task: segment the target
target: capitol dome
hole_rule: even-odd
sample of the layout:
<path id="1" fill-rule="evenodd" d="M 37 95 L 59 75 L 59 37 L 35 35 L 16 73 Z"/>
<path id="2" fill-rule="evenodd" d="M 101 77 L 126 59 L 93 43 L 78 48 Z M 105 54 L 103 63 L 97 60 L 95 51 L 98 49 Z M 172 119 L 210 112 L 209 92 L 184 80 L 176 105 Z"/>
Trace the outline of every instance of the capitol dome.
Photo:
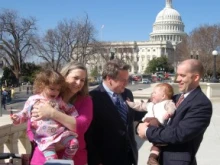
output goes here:
<path id="1" fill-rule="evenodd" d="M 157 14 L 155 22 L 153 25 L 153 31 L 150 35 L 150 40 L 155 41 L 170 41 L 173 43 L 177 43 L 181 42 L 182 38 L 185 34 L 184 31 L 184 24 L 182 21 L 182 20 L 181 16 L 177 10 L 173 9 L 172 4 L 172 0 L 166 0 L 166 5 L 164 9 Z"/>
<path id="2" fill-rule="evenodd" d="M 178 21 L 182 21 L 181 17 L 179 13 L 179 12 L 172 8 L 165 7 L 162 11 L 159 12 L 156 18 L 156 21 L 154 22 L 166 21 L 173 20 Z"/>

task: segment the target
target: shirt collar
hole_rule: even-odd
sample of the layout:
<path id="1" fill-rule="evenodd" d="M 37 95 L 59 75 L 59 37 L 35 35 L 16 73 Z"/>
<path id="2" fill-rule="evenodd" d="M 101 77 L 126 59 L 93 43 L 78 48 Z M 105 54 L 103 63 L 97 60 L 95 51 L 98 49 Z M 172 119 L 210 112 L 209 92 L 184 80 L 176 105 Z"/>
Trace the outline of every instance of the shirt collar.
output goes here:
<path id="1" fill-rule="evenodd" d="M 193 91 L 196 89 L 192 89 L 192 90 L 186 93 L 181 93 L 184 94 L 184 99 Z"/>
<path id="2" fill-rule="evenodd" d="M 113 97 L 114 96 L 114 92 L 109 89 L 105 84 L 103 81 L 102 84 L 105 90 L 108 94 L 109 96 Z"/>

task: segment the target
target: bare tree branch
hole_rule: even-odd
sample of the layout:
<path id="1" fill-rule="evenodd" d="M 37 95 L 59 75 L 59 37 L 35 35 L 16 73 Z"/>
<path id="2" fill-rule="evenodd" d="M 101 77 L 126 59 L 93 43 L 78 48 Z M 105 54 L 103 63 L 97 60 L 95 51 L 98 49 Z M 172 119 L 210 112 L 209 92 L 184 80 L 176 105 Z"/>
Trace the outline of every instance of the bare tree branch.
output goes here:
<path id="1" fill-rule="evenodd" d="M 32 52 L 33 48 L 32 44 L 31 44 L 33 39 L 36 34 L 36 20 L 33 18 L 20 18 L 16 12 L 12 10 L 2 10 L 4 11 L 0 13 L 0 33 L 1 37 L 0 39 L 2 43 L 0 54 L 5 60 L 5 61 L 17 78 L 21 75 L 21 63 L 24 62 L 25 58 Z"/>

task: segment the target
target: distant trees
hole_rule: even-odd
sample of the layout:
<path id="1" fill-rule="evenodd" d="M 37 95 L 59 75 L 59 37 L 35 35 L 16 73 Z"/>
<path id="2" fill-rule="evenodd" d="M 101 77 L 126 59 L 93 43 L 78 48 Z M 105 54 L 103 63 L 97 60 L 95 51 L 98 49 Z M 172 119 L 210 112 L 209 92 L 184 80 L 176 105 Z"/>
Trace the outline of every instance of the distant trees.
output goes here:
<path id="1" fill-rule="evenodd" d="M 14 74 L 18 80 L 21 75 L 21 65 L 25 60 L 26 57 L 31 53 L 33 49 L 33 45 L 32 44 L 34 39 L 36 35 L 36 21 L 33 17 L 27 18 L 20 18 L 16 11 L 10 10 L 3 10 L 0 14 L 0 56 L 2 57 L 9 68 Z"/>
<path id="2" fill-rule="evenodd" d="M 37 36 L 36 19 L 32 17 L 24 18 L 19 16 L 16 11 L 10 10 L 2 10 L 0 13 L 0 58 L 3 58 L 8 68 L 13 72 L 14 76 L 18 79 L 24 75 L 24 65 L 28 56 L 34 59 L 38 57 L 45 66 L 54 70 L 58 70 L 67 62 L 72 60 L 81 62 L 85 64 L 89 64 L 93 70 L 95 74 L 100 73 L 104 61 L 109 61 L 111 42 L 98 42 L 96 39 L 96 29 L 89 19 L 87 14 L 83 17 L 79 19 L 62 20 L 53 28 L 47 30 L 43 35 Z M 205 68 L 205 74 L 211 76 L 213 69 L 213 60 L 212 51 L 216 49 L 220 50 L 220 24 L 215 24 L 213 25 L 203 25 L 196 28 L 177 45 L 175 49 L 175 62 L 177 62 L 190 58 L 192 54 L 195 55 L 198 51 L 198 56 Z M 131 64 L 137 68 L 137 63 L 134 55 L 138 50 L 135 49 L 137 43 L 134 41 L 134 47 L 126 47 L 126 45 L 120 45 L 115 51 L 115 57 L 125 60 L 127 63 Z M 156 68 L 164 68 L 165 71 L 172 72 L 173 68 L 165 56 L 159 58 L 155 58 L 151 60 L 145 72 L 149 73 L 152 72 L 156 72 Z M 217 65 L 217 72 L 220 73 L 220 65 Z M 217 64 L 220 60 L 217 56 Z"/>
<path id="3" fill-rule="evenodd" d="M 216 49 L 218 49 L 218 51 L 220 51 L 219 46 L 220 48 L 220 24 L 209 25 L 205 24 L 207 25 L 202 25 L 192 30 L 189 35 L 185 38 L 183 40 L 178 46 L 177 44 L 176 54 L 175 52 L 177 61 L 180 61 L 191 58 L 198 58 L 203 64 L 205 71 L 205 76 L 211 76 L 213 72 L 213 60 L 212 51 Z M 217 65 L 217 70 L 219 74 L 220 72 L 220 65 Z M 217 56 L 217 64 L 218 62 L 219 64 L 220 60 Z"/>
<path id="4" fill-rule="evenodd" d="M 213 60 L 212 51 L 214 50 L 218 50 L 220 54 L 220 24 L 209 25 L 205 24 L 198 27 L 194 29 L 190 32 L 188 36 L 185 37 L 181 43 L 177 45 L 175 53 L 175 58 L 176 62 L 178 62 L 191 58 L 198 58 L 203 64 L 205 71 L 205 76 L 211 76 L 213 72 Z M 220 65 L 217 65 L 217 71 L 219 75 L 220 73 Z M 220 63 L 220 57 L 217 57 L 217 63 Z"/>
<path id="5" fill-rule="evenodd" d="M 196 51 L 198 51 L 198 56 L 199 60 L 203 63 L 205 70 L 205 75 L 211 75 L 213 71 L 213 60 L 212 51 L 219 48 L 220 44 L 220 24 L 215 24 L 213 25 L 203 25 L 199 27 L 194 29 L 190 34 L 189 40 L 190 42 L 189 49 L 191 52 Z M 217 65 L 217 70 L 219 70 L 220 72 L 220 65 Z M 217 60 L 219 64 L 220 60 L 218 57 Z"/>
<path id="6" fill-rule="evenodd" d="M 14 74 L 8 67 L 4 67 L 3 70 L 4 71 L 3 74 L 1 81 L 3 87 L 4 86 L 18 85 L 18 81 Z"/>
<path id="7" fill-rule="evenodd" d="M 91 71 L 90 77 L 91 76 L 92 77 L 96 77 L 100 76 L 98 68 L 98 66 L 95 66 Z"/>
<path id="8" fill-rule="evenodd" d="M 186 59 L 190 58 L 190 50 L 189 46 L 191 45 L 190 42 L 190 37 L 188 36 L 184 36 L 182 39 L 182 43 L 181 41 L 178 45 L 177 43 L 176 49 L 174 54 L 175 56 L 175 62 L 177 62 L 177 63 Z"/>
<path id="9" fill-rule="evenodd" d="M 46 34 L 35 42 L 36 48 L 36 55 L 49 64 L 47 66 L 55 70 L 59 70 L 63 64 L 72 60 L 81 62 L 85 64 L 92 58 L 96 51 L 97 43 L 95 37 L 95 28 L 89 20 L 88 15 L 84 18 L 77 20 L 64 20 L 58 23 L 56 28 L 47 30 Z"/>
<path id="10" fill-rule="evenodd" d="M 27 82 L 31 82 L 32 84 L 35 78 L 35 75 L 43 69 L 40 65 L 36 65 L 35 63 L 25 62 L 27 63 L 23 63 L 22 66 L 22 74 L 23 72 L 22 77 L 22 81 Z"/>
<path id="11" fill-rule="evenodd" d="M 43 36 L 37 36 L 36 19 L 32 17 L 28 18 L 24 18 L 19 16 L 16 11 L 10 10 L 3 10 L 0 14 L 0 58 L 3 58 L 5 62 L 7 67 L 11 70 L 16 78 L 19 79 L 23 76 L 22 69 L 23 64 L 25 63 L 28 56 L 34 60 L 37 56 L 45 65 L 44 66 L 48 68 L 52 68 L 54 70 L 59 70 L 61 66 L 68 62 L 72 60 L 81 62 L 85 64 L 89 61 L 93 60 L 95 65 L 97 62 L 97 58 L 95 55 L 100 49 L 100 43 L 96 41 L 96 31 L 93 25 L 90 21 L 88 15 L 80 19 L 76 20 L 66 20 L 60 21 L 56 27 L 52 29 L 48 29 Z"/>
<path id="12" fill-rule="evenodd" d="M 167 57 L 163 56 L 162 57 L 154 58 L 153 59 L 149 61 L 147 68 L 146 67 L 145 73 L 154 73 L 160 70 L 161 69 L 163 69 L 163 71 L 168 72 L 173 72 L 174 69 L 173 68 L 171 65 L 172 64 L 169 64 Z"/>
<path id="13" fill-rule="evenodd" d="M 31 63 L 27 62 L 29 63 L 23 63 L 21 69 L 22 67 L 22 76 L 20 78 L 22 83 L 23 82 L 28 82 L 33 83 L 36 73 L 38 73 L 42 68 L 40 66 L 33 64 L 35 63 Z M 19 85 L 18 79 L 16 78 L 15 74 L 11 71 L 10 67 L 4 67 L 3 70 L 4 70 L 2 80 L 3 85 L 10 85 L 8 86 L 15 85 Z M 12 68 L 14 67 L 12 66 L 11 66 Z"/>
<path id="14" fill-rule="evenodd" d="M 62 64 L 71 60 L 73 52 L 74 45 L 75 39 L 74 28 L 74 23 L 71 19 L 71 21 L 64 21 L 59 23 L 58 26 L 53 29 L 51 29 L 47 30 L 45 35 L 41 38 L 38 38 L 35 43 L 36 53 L 36 54 L 42 61 L 46 62 L 46 67 L 51 68 L 56 71 L 59 70 Z"/>

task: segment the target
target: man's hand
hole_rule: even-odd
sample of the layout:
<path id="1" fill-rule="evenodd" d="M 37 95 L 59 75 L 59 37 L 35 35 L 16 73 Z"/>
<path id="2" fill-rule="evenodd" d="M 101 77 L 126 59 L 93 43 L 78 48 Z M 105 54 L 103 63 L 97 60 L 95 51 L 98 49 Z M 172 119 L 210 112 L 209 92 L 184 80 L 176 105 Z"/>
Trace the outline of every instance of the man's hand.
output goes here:
<path id="1" fill-rule="evenodd" d="M 149 123 L 145 122 L 144 123 L 140 123 L 137 128 L 137 132 L 140 138 L 145 139 L 146 139 L 146 132 L 147 128 L 149 125 Z"/>
<path id="2" fill-rule="evenodd" d="M 150 126 L 154 126 L 159 127 L 161 125 L 157 118 L 153 117 L 148 117 L 144 119 L 144 123 L 145 122 L 149 123 Z"/>

